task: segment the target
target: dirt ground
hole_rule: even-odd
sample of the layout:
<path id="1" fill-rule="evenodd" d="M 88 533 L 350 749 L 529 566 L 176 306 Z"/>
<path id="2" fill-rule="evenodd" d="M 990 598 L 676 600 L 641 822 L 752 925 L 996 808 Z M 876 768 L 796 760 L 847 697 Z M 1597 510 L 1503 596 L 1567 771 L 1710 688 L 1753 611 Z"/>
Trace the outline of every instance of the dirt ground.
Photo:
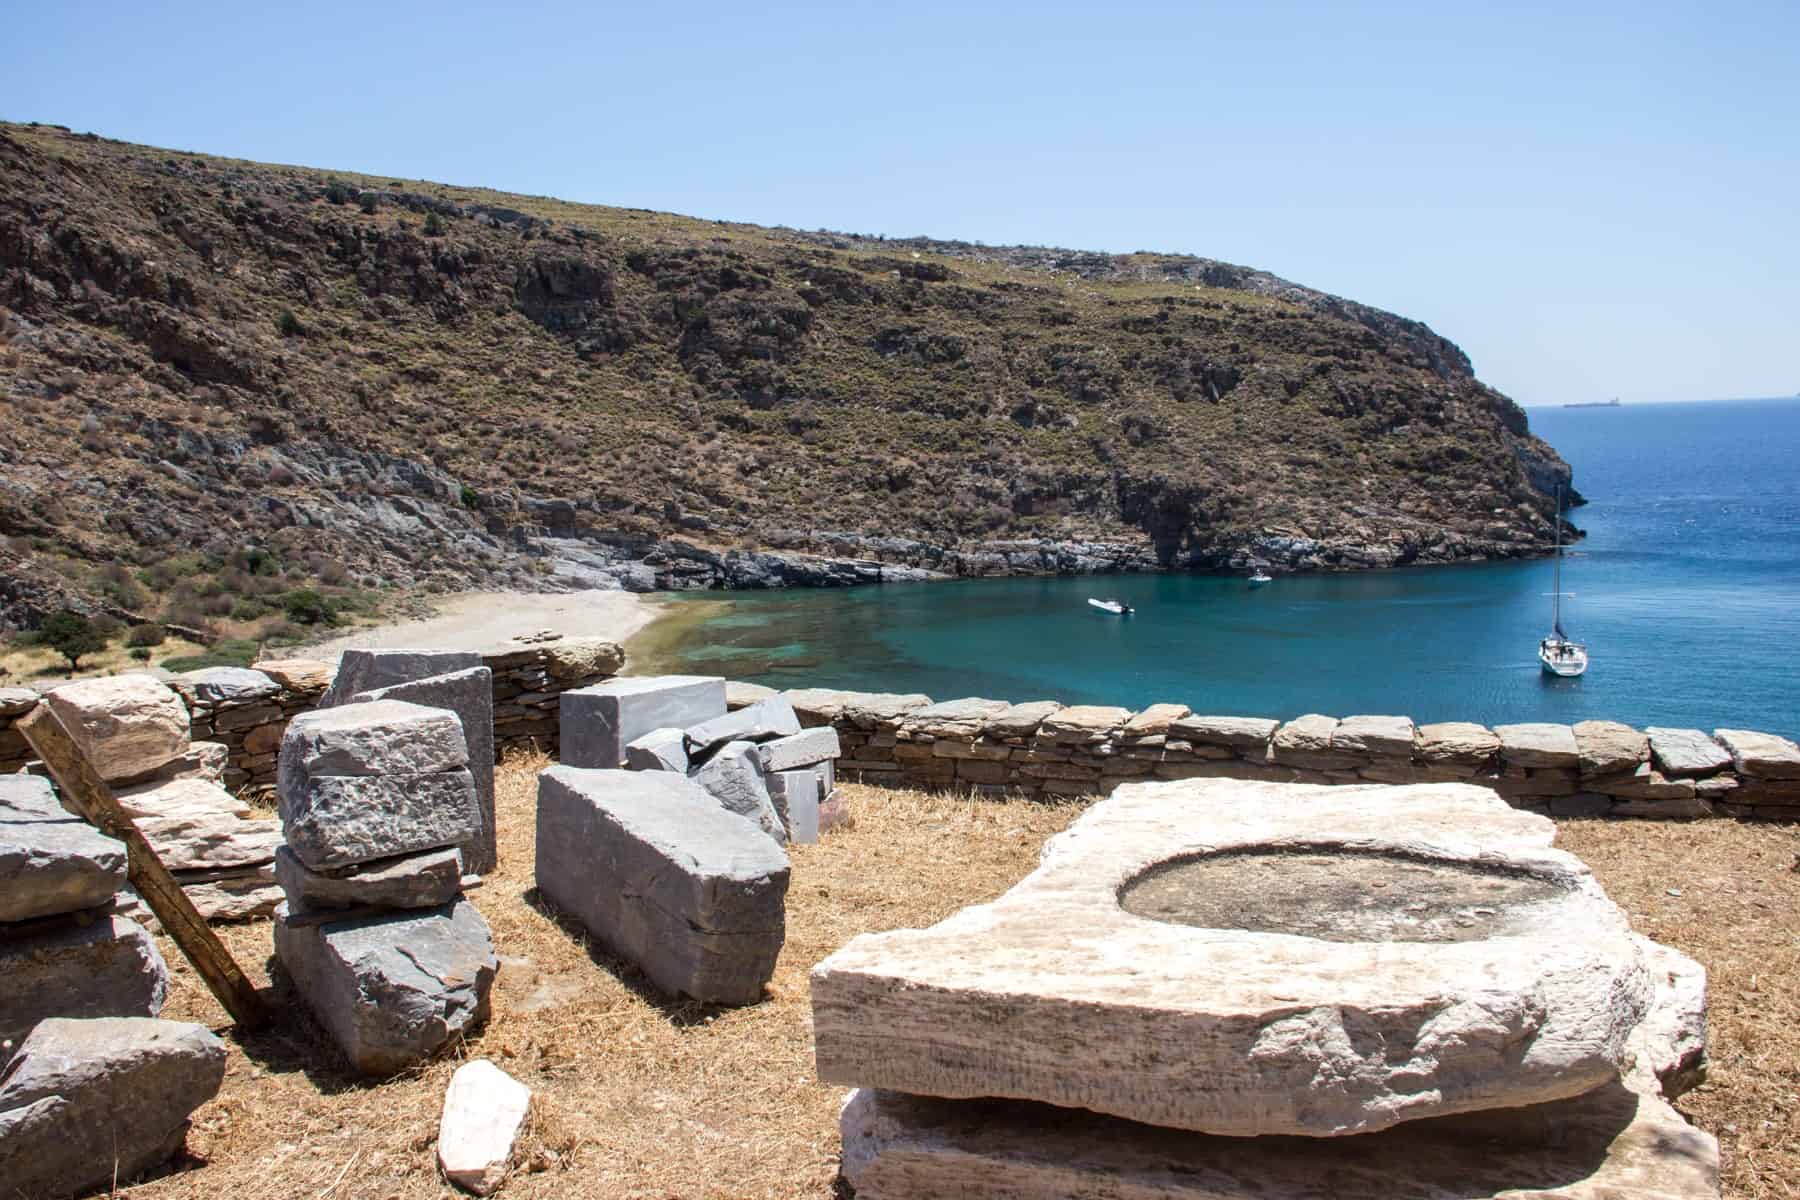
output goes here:
<path id="1" fill-rule="evenodd" d="M 443 598 L 435 603 L 436 613 L 429 617 L 363 627 L 292 651 L 291 656 L 333 660 L 346 648 L 400 648 L 423 646 L 451 650 L 485 650 L 517 636 L 551 628 L 567 637 L 599 636 L 623 643 L 658 617 L 658 605 L 635 594 L 619 591 L 588 591 L 560 593 L 466 593 Z"/>
<path id="2" fill-rule="evenodd" d="M 838 1088 L 818 1085 L 813 1074 L 807 983 L 808 968 L 858 932 L 927 924 L 1001 892 L 1033 868 L 1042 841 L 1071 822 L 1080 807 L 851 788 L 856 824 L 794 851 L 786 943 L 765 1003 L 741 1010 L 673 1003 L 653 993 L 634 969 L 594 949 L 537 904 L 531 877 L 536 760 L 520 758 L 502 768 L 499 779 L 502 868 L 471 896 L 492 925 L 503 963 L 488 1026 L 450 1057 L 393 1080 L 370 1083 L 348 1076 L 283 979 L 273 982 L 278 1019 L 270 1030 L 234 1041 L 223 1091 L 196 1114 L 186 1158 L 173 1173 L 120 1192 L 140 1200 L 246 1200 L 293 1197 L 392 1200 L 453 1195 L 435 1168 L 435 1128 L 448 1077 L 462 1058 L 490 1057 L 536 1092 L 532 1122 L 502 1194 L 508 1197 L 832 1197 L 836 1172 Z M 1745 1200 L 1800 1195 L 1800 875 L 1800 826 L 1570 822 L 1561 843 L 1587 860 L 1640 928 L 1700 958 L 1712 972 L 1712 1079 L 1679 1106 L 1724 1144 L 1725 1196 Z M 163 942 L 176 982 L 165 1016 L 225 1027 L 225 1018 L 171 945 Z M 268 984 L 272 962 L 267 921 L 223 929 L 226 942 L 259 984 Z"/>

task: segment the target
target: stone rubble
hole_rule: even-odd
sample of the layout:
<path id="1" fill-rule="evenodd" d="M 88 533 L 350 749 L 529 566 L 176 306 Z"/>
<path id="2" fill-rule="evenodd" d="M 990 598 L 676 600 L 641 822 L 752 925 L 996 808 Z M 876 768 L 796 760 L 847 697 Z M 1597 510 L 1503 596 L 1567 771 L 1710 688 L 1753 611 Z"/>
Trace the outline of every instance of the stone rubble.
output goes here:
<path id="1" fill-rule="evenodd" d="M 503 1180 L 517 1138 L 529 1110 L 532 1092 L 488 1060 L 473 1060 L 462 1065 L 453 1074 L 445 1096 L 437 1140 L 438 1162 L 446 1178 L 454 1185 L 479 1197 L 491 1194 Z"/>

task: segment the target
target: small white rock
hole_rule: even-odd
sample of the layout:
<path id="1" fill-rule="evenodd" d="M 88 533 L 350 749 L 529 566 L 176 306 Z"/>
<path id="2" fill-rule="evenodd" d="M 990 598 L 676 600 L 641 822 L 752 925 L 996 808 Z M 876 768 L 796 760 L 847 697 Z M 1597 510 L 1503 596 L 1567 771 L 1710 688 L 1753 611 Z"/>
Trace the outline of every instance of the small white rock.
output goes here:
<path id="1" fill-rule="evenodd" d="M 529 1107 L 532 1091 L 487 1060 L 474 1060 L 457 1069 L 447 1089 L 437 1142 L 439 1163 L 446 1177 L 454 1184 L 480 1197 L 490 1194 L 502 1181 L 517 1137 Z"/>

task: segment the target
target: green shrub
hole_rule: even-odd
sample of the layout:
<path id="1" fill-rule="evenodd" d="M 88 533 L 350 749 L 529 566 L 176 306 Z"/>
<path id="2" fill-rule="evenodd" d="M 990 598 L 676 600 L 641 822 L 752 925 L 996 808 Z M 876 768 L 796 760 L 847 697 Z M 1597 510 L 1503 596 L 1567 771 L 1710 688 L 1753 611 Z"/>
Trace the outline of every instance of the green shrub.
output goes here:
<path id="1" fill-rule="evenodd" d="M 136 648 L 146 648 L 162 645 L 166 640 L 166 632 L 161 625 L 152 623 L 133 625 L 127 633 L 127 645 Z"/>
<path id="2" fill-rule="evenodd" d="M 65 610 L 48 618 L 39 632 L 39 643 L 50 648 L 66 658 L 71 674 L 78 669 L 81 657 L 104 649 L 107 643 L 105 638 L 85 616 L 69 610 Z"/>
<path id="3" fill-rule="evenodd" d="M 292 310 L 284 307 L 277 317 L 275 324 L 278 331 L 283 337 L 300 337 L 305 335 L 304 327 Z"/>
<path id="4" fill-rule="evenodd" d="M 268 614 L 271 610 L 270 606 L 258 599 L 246 597 L 236 601 L 230 609 L 230 615 L 234 620 L 245 621 L 253 621 Z"/>
<path id="5" fill-rule="evenodd" d="M 137 662 L 147 664 L 150 660 L 152 656 L 152 651 L 150 647 L 146 646 L 138 646 L 131 648 L 128 652 L 130 657 Z"/>
<path id="6" fill-rule="evenodd" d="M 167 659 L 162 665 L 170 671 L 179 672 L 224 666 L 248 667 L 256 658 L 259 651 L 259 642 L 247 639 L 237 639 L 218 642 L 203 653 Z"/>
<path id="7" fill-rule="evenodd" d="M 349 203 L 356 195 L 356 191 L 342 182 L 334 181 L 326 187 L 325 197 L 328 202 L 337 205 L 343 205 Z"/>
<path id="8" fill-rule="evenodd" d="M 298 589 L 288 593 L 283 599 L 283 607 L 289 620 L 301 625 L 334 625 L 338 623 L 338 615 L 335 607 L 330 600 L 314 589 Z"/>
<path id="9" fill-rule="evenodd" d="M 377 213 L 379 206 L 377 194 L 373 192 L 364 192 L 360 198 L 360 207 L 362 212 L 369 215 Z"/>
<path id="10" fill-rule="evenodd" d="M 479 505 L 479 494 L 469 485 L 463 484 L 460 489 L 460 496 L 461 502 L 465 508 L 474 509 Z"/>
<path id="11" fill-rule="evenodd" d="M 433 237 L 442 236 L 445 232 L 445 225 L 439 214 L 431 211 L 424 220 L 423 231 L 425 235 Z"/>

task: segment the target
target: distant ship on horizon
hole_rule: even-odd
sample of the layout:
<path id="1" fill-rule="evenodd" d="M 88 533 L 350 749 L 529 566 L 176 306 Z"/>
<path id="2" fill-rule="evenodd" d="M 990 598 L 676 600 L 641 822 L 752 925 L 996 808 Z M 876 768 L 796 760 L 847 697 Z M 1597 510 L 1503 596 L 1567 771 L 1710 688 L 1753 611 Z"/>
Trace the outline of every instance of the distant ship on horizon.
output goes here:
<path id="1" fill-rule="evenodd" d="M 1616 397 L 1607 401 L 1579 402 L 1563 404 L 1564 408 L 1572 409 L 1595 408 L 1614 408 L 1622 406 L 1620 399 Z"/>

